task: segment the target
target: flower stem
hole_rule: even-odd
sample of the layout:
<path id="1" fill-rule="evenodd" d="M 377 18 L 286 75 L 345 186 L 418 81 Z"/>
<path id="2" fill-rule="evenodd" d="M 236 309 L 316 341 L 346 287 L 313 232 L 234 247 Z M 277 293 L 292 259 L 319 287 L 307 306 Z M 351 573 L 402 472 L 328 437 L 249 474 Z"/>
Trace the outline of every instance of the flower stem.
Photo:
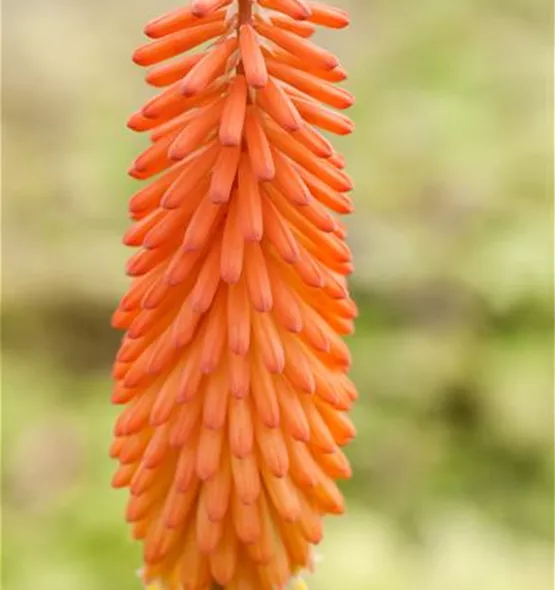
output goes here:
<path id="1" fill-rule="evenodd" d="M 239 6 L 238 15 L 239 17 L 238 22 L 238 26 L 241 26 L 243 24 L 250 24 L 252 21 L 252 12 L 253 0 L 238 0 L 238 8 Z"/>

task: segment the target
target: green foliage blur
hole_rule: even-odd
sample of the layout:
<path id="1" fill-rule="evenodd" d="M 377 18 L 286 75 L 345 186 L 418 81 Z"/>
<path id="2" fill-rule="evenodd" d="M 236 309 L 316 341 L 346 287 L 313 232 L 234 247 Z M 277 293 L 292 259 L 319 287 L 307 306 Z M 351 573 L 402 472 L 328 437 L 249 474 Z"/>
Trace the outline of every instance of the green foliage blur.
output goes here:
<path id="1" fill-rule="evenodd" d="M 347 222 L 356 266 L 351 286 L 360 309 L 357 334 L 350 339 L 360 400 L 353 415 L 360 435 L 348 449 L 355 477 L 343 487 L 348 499 L 349 516 L 328 520 L 326 540 L 318 550 L 322 560 L 309 584 L 312 590 L 547 590 L 553 588 L 553 95 L 553 3 L 540 0 L 336 0 L 353 13 L 350 31 L 322 31 L 318 40 L 336 53 L 351 73 L 348 86 L 358 97 L 351 114 L 358 126 L 355 135 L 337 141 L 356 183 L 356 213 Z M 123 517 L 125 494 L 109 488 L 114 465 L 107 456 L 116 409 L 110 405 L 110 365 L 120 337 L 109 328 L 110 315 L 127 284 L 123 268 L 129 252 L 119 244 L 127 224 L 126 201 L 137 185 L 126 177 L 126 167 L 146 142 L 123 127 L 127 116 L 151 94 L 129 59 L 146 21 L 179 4 L 174 0 L 97 1 L 71 0 L 4 2 L 3 122 L 4 126 L 3 385 L 3 589 L 8 590 L 139 590 L 140 548 L 131 542 Z"/>

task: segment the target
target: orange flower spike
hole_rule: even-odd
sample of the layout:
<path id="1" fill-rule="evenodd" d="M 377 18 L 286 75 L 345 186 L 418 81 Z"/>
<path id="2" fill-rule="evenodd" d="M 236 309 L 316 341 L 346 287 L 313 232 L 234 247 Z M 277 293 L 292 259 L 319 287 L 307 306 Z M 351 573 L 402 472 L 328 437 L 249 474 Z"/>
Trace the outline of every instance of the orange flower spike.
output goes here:
<path id="1" fill-rule="evenodd" d="M 318 25 L 340 30 L 350 22 L 345 12 L 313 0 L 197 0 L 149 22 L 144 31 L 152 40 L 134 53 L 135 63 L 152 67 L 145 80 L 161 92 L 130 118 L 127 126 L 138 132 L 149 132 L 150 145 L 135 161 L 129 175 L 150 182 L 129 200 L 129 213 L 135 224 L 125 233 L 124 244 L 139 249 L 126 265 L 133 282 L 114 314 L 113 326 L 126 331 L 114 365 L 113 403 L 125 406 L 115 426 L 110 455 L 120 462 L 111 484 L 131 491 L 126 513 L 134 538 L 143 542 L 143 583 L 159 590 L 278 590 L 305 588 L 297 574 L 312 565 L 311 547 L 323 538 L 323 516 L 344 512 L 344 501 L 335 482 L 351 476 L 348 460 L 339 449 L 356 435 L 347 414 L 358 394 L 346 375 L 352 360 L 342 337 L 352 332 L 357 310 L 347 291 L 346 277 L 352 270 L 351 256 L 338 215 L 352 212 L 352 181 L 344 171 L 345 161 L 320 130 L 345 136 L 353 130 L 352 120 L 334 110 L 349 108 L 355 99 L 336 84 L 347 78 L 336 57 L 309 41 Z M 188 56 L 182 54 L 207 43 L 204 49 Z"/>

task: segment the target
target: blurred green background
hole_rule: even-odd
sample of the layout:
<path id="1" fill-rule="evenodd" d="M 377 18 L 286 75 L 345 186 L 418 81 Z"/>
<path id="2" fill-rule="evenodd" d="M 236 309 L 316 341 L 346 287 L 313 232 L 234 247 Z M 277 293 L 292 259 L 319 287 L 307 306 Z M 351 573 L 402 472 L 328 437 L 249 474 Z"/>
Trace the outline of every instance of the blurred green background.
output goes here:
<path id="1" fill-rule="evenodd" d="M 357 124 L 356 135 L 338 142 L 356 182 L 357 213 L 347 221 L 357 266 L 351 284 L 361 312 L 356 335 L 350 341 L 355 358 L 353 374 L 362 394 L 354 415 L 360 435 L 348 450 L 356 475 L 344 488 L 349 500 L 349 516 L 329 521 L 318 574 L 309 582 L 314 590 L 550 590 L 553 586 L 553 106 L 553 3 L 549 0 L 347 0 L 336 3 L 352 10 L 353 24 L 348 32 L 323 31 L 318 40 L 336 52 L 351 72 L 349 87 L 359 98 L 351 113 Z M 151 95 L 129 57 L 147 20 L 177 5 L 174 0 L 97 1 L 73 0 L 6 0 L 3 4 L 4 34 L 3 121 L 4 126 L 3 393 L 3 573 L 5 590 L 138 590 L 139 547 L 131 543 L 122 517 L 125 493 L 112 491 L 109 482 L 115 465 L 106 458 L 116 409 L 110 406 L 110 364 L 120 336 L 109 328 L 109 317 L 126 285 L 123 267 L 129 252 L 119 244 L 127 224 L 126 200 L 136 188 L 124 172 L 144 141 L 123 128 L 127 115 Z"/>

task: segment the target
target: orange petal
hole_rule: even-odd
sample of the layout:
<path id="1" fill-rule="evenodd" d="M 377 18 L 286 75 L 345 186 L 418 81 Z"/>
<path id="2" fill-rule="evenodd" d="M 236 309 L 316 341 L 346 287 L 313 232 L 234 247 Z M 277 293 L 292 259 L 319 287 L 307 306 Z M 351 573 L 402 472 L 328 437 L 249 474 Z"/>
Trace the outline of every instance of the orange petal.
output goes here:
<path id="1" fill-rule="evenodd" d="M 260 180 L 265 181 L 272 180 L 275 175 L 275 168 L 268 138 L 263 126 L 256 108 L 249 106 L 247 112 L 245 126 L 245 136 L 252 168 L 254 175 Z"/>
<path id="2" fill-rule="evenodd" d="M 288 522 L 295 522 L 300 517 L 300 508 L 295 487 L 292 482 L 289 476 L 281 477 L 276 477 L 270 473 L 266 468 L 262 470 L 264 483 L 273 504 L 279 516 Z"/>
<path id="3" fill-rule="evenodd" d="M 297 242 L 288 224 L 282 217 L 270 199 L 263 199 L 263 206 L 265 235 L 281 257 L 285 262 L 293 264 L 299 259 L 299 251 Z"/>
<path id="4" fill-rule="evenodd" d="M 179 60 L 157 66 L 150 70 L 146 76 L 147 83 L 155 87 L 165 87 L 175 83 L 182 79 L 202 57 L 202 54 L 196 54 L 187 56 Z"/>
<path id="5" fill-rule="evenodd" d="M 199 266 L 199 262 L 203 256 L 204 252 L 199 249 L 192 251 L 188 251 L 181 248 L 176 251 L 172 258 L 162 279 L 164 283 L 172 288 L 180 285 L 184 285 L 189 281 L 194 281 L 198 274 Z M 177 346 L 183 345 L 180 342 Z"/>
<path id="6" fill-rule="evenodd" d="M 215 475 L 219 468 L 222 444 L 224 434 L 223 429 L 215 430 L 202 426 L 197 450 L 196 469 L 197 475 L 201 480 L 206 481 Z"/>
<path id="7" fill-rule="evenodd" d="M 213 204 L 206 196 L 197 208 L 190 221 L 185 234 L 182 245 L 183 249 L 187 251 L 193 251 L 202 248 L 211 237 L 215 230 L 219 220 L 224 212 L 224 206 Z"/>
<path id="8" fill-rule="evenodd" d="M 238 216 L 241 226 L 244 239 L 250 242 L 258 242 L 262 239 L 263 233 L 263 221 L 260 192 L 258 182 L 251 167 L 251 163 L 248 157 L 243 155 L 239 165 L 238 178 L 237 200 L 238 204 Z"/>
<path id="9" fill-rule="evenodd" d="M 191 155 L 180 163 L 180 174 L 166 191 L 161 201 L 161 205 L 167 209 L 171 209 L 179 207 L 187 198 L 191 192 L 200 186 L 208 171 L 213 166 L 218 154 L 218 147 L 215 141 Z"/>
<path id="10" fill-rule="evenodd" d="M 128 465 L 124 465 L 120 466 L 112 478 L 111 483 L 112 487 L 117 489 L 120 488 L 127 487 L 130 483 L 137 468 L 136 464 L 132 464 Z"/>
<path id="11" fill-rule="evenodd" d="M 354 129 L 354 124 L 349 118 L 339 113 L 337 113 L 313 101 L 304 100 L 297 97 L 292 97 L 292 102 L 304 120 L 329 132 L 341 135 L 345 135 L 351 133 Z"/>
<path id="12" fill-rule="evenodd" d="M 343 192 L 348 191 L 352 189 L 352 181 L 346 174 L 332 166 L 324 159 L 315 158 L 311 151 L 299 142 L 279 128 L 271 125 L 266 125 L 266 132 L 268 137 L 274 146 L 294 161 L 301 167 L 307 170 L 319 178 L 334 189 Z"/>
<path id="13" fill-rule="evenodd" d="M 277 396 L 280 404 L 281 414 L 283 421 L 284 432 L 297 441 L 307 442 L 310 437 L 310 432 L 309 425 L 302 406 L 296 393 L 291 388 L 285 379 L 276 379 L 275 384 Z"/>
<path id="14" fill-rule="evenodd" d="M 221 70 L 226 67 L 227 62 L 237 47 L 237 42 L 236 38 L 227 38 L 208 51 L 202 59 L 194 66 L 180 83 L 180 89 L 183 95 L 188 96 L 196 95 L 208 87 L 216 78 Z"/>
<path id="15" fill-rule="evenodd" d="M 311 10 L 311 14 L 309 18 L 310 22 L 323 26 L 336 29 L 340 29 L 349 25 L 349 18 L 346 12 L 338 8 L 336 8 L 314 0 L 310 0 L 309 5 Z"/>
<path id="16" fill-rule="evenodd" d="M 220 8 L 226 6 L 230 4 L 232 0 L 192 0 L 191 7 L 192 13 L 196 16 L 205 18 Z"/>
<path id="17" fill-rule="evenodd" d="M 231 200 L 223 232 L 222 249 L 220 264 L 220 274 L 223 281 L 229 284 L 233 284 L 238 282 L 243 270 L 244 249 L 245 245 L 240 222 L 238 201 L 235 195 Z"/>
<path id="18" fill-rule="evenodd" d="M 307 359 L 306 351 L 301 343 L 295 338 L 283 332 L 282 335 L 286 357 L 286 362 L 284 374 L 290 383 L 295 387 L 306 393 L 314 393 L 316 387 L 311 369 Z"/>
<path id="19" fill-rule="evenodd" d="M 152 145 L 139 156 L 134 162 L 129 172 L 130 175 L 136 178 L 145 179 L 155 175 L 169 167 L 172 163 L 168 155 L 169 148 L 179 133 L 179 129 L 163 137 L 158 141 Z"/>
<path id="20" fill-rule="evenodd" d="M 312 152 L 312 153 L 321 158 L 330 158 L 334 152 L 331 143 L 310 125 L 305 123 L 301 127 L 301 128 L 292 134 L 295 138 Z"/>
<path id="21" fill-rule="evenodd" d="M 308 3 L 303 0 L 259 0 L 259 4 L 263 7 L 283 13 L 296 20 L 303 20 L 308 18 L 312 13 Z"/>
<path id="22" fill-rule="evenodd" d="M 280 414 L 279 405 L 277 399 L 276 391 L 272 377 L 265 367 L 258 362 L 253 362 L 251 369 L 252 374 L 251 383 L 251 392 L 255 407 L 259 418 L 264 425 L 269 428 L 277 428 L 280 423 Z"/>
<path id="23" fill-rule="evenodd" d="M 182 531 L 176 530 L 168 530 L 162 519 L 158 519 L 150 528 L 145 537 L 143 554 L 145 563 L 149 565 L 158 564 L 163 561 L 165 557 L 173 551 L 178 543 L 182 536 Z"/>
<path id="24" fill-rule="evenodd" d="M 231 519 L 227 518 L 223 525 L 223 532 L 217 547 L 210 555 L 210 567 L 212 575 L 216 581 L 222 586 L 227 586 L 231 581 L 235 573 L 238 557 L 238 548 L 237 537 L 233 528 Z"/>
<path id="25" fill-rule="evenodd" d="M 211 201 L 216 204 L 222 204 L 228 202 L 230 198 L 232 190 L 237 174 L 241 153 L 240 147 L 222 147 L 217 160 L 214 166 L 208 195 Z"/>
<path id="26" fill-rule="evenodd" d="M 243 459 L 252 453 L 254 437 L 251 410 L 249 402 L 243 399 L 230 399 L 230 406 L 229 435 L 229 444 L 231 453 L 239 459 Z"/>
<path id="27" fill-rule="evenodd" d="M 125 232 L 123 239 L 123 243 L 128 246 L 142 246 L 145 235 L 162 220 L 165 214 L 163 211 L 157 210 L 136 223 Z"/>
<path id="28" fill-rule="evenodd" d="M 280 126 L 289 131 L 294 131 L 300 128 L 302 124 L 302 120 L 292 100 L 283 89 L 280 83 L 276 82 L 273 78 L 269 78 L 267 85 L 256 93 L 256 101 Z"/>
<path id="29" fill-rule="evenodd" d="M 190 303 L 192 311 L 198 314 L 202 314 L 210 310 L 210 316 L 206 322 L 211 322 L 212 315 L 217 315 L 223 312 L 223 296 L 218 297 L 216 301 L 219 302 L 219 306 L 215 305 L 210 309 L 213 303 L 220 284 L 219 267 L 219 263 L 221 247 L 221 243 L 219 239 L 210 249 L 208 254 L 204 260 L 196 282 L 191 292 L 190 299 Z"/>
<path id="30" fill-rule="evenodd" d="M 264 58 L 262 54 L 255 30 L 250 24 L 242 24 L 239 30 L 239 39 L 242 65 L 248 85 L 255 88 L 263 88 L 267 83 L 268 79 L 268 75 Z"/>
<path id="31" fill-rule="evenodd" d="M 199 551 L 198 540 L 196 534 L 197 527 L 196 519 L 190 527 L 183 543 L 183 550 L 179 565 L 180 574 L 179 579 L 179 587 L 176 582 L 173 587 L 177 587 L 187 589 L 205 588 L 210 583 L 210 571 L 208 557 Z"/>
<path id="32" fill-rule="evenodd" d="M 229 359 L 229 369 L 230 391 L 235 398 L 240 399 L 246 397 L 249 391 L 250 379 L 250 361 L 248 355 L 237 355 L 230 352 Z"/>
<path id="33" fill-rule="evenodd" d="M 337 411 L 327 404 L 317 401 L 317 407 L 318 411 L 326 424 L 333 438 L 337 445 L 343 446 L 349 443 L 356 435 L 356 430 L 352 422 L 346 413 Z"/>
<path id="34" fill-rule="evenodd" d="M 220 142 L 225 146 L 239 146 L 241 142 L 246 110 L 248 88 L 245 77 L 241 75 L 237 75 L 230 83 L 228 93 L 222 115 L 219 133 Z"/>
<path id="35" fill-rule="evenodd" d="M 159 38 L 176 32 L 188 27 L 224 19 L 226 12 L 225 10 L 218 11 L 202 19 L 194 15 L 191 7 L 182 7 L 169 12 L 157 18 L 152 20 L 145 26 L 144 31 L 146 35 L 152 38 Z M 226 3 L 228 4 L 232 1 L 230 0 Z"/>
<path id="36" fill-rule="evenodd" d="M 209 84 L 200 92 L 193 96 L 183 96 L 181 89 L 182 82 L 180 81 L 172 85 L 160 94 L 146 103 L 141 112 L 147 118 L 151 121 L 149 128 L 154 128 L 180 115 L 189 110 L 211 102 L 216 98 L 221 96 L 226 86 L 225 82 L 219 81 Z M 223 73 L 218 71 L 217 74 Z M 200 63 L 198 62 L 195 67 Z"/>
<path id="37" fill-rule="evenodd" d="M 348 91 L 321 80 L 311 73 L 305 72 L 283 64 L 270 58 L 267 62 L 268 73 L 314 98 L 330 106 L 340 109 L 344 109 L 348 108 L 354 104 L 354 98 Z"/>
<path id="38" fill-rule="evenodd" d="M 316 32 L 316 27 L 312 24 L 308 22 L 295 20 L 285 15 L 278 14 L 270 16 L 271 23 L 275 26 L 305 38 L 311 37 Z"/>
<path id="39" fill-rule="evenodd" d="M 250 299 L 255 310 L 261 312 L 266 312 L 271 310 L 273 306 L 273 298 L 268 276 L 265 259 L 262 253 L 260 246 L 257 242 L 253 242 L 246 245 L 245 250 L 245 269 L 247 285 Z"/>
<path id="40" fill-rule="evenodd" d="M 279 151 L 274 149 L 272 151 L 276 169 L 276 175 L 273 183 L 268 183 L 264 185 L 265 192 L 269 195 L 276 206 L 278 205 L 278 201 L 282 200 L 279 193 L 286 199 L 296 206 L 303 206 L 308 204 L 310 199 L 310 192 L 303 181 L 300 173 L 288 157 Z"/>
<path id="41" fill-rule="evenodd" d="M 174 448 L 179 448 L 184 446 L 192 439 L 201 411 L 202 406 L 199 394 L 193 399 L 180 405 L 179 411 L 176 414 L 175 419 L 170 432 L 170 446 Z"/>
<path id="42" fill-rule="evenodd" d="M 298 497 L 301 508 L 301 513 L 299 519 L 299 525 L 304 536 L 310 543 L 317 544 L 322 540 L 323 534 L 322 520 L 319 511 L 307 499 L 303 493 L 299 493 Z"/>
<path id="43" fill-rule="evenodd" d="M 151 425 L 157 427 L 167 423 L 171 416 L 175 405 L 181 373 L 182 367 L 178 364 L 168 376 L 158 394 L 155 402 L 152 408 L 149 421 Z"/>
<path id="44" fill-rule="evenodd" d="M 218 429 L 223 428 L 227 417 L 227 409 L 229 397 L 229 388 L 227 371 L 225 366 L 219 367 L 217 371 L 210 375 L 206 388 L 203 409 L 203 424 L 207 427 L 213 429 Z"/>
<path id="45" fill-rule="evenodd" d="M 216 548 L 221 538 L 223 531 L 223 525 L 221 521 L 212 521 L 209 517 L 206 508 L 206 487 L 204 487 L 201 493 L 197 507 L 196 528 L 196 534 L 198 549 L 201 553 L 208 554 L 212 553 Z"/>
<path id="46" fill-rule="evenodd" d="M 309 62 L 313 67 L 328 70 L 334 69 L 339 63 L 338 59 L 330 52 L 295 34 L 263 22 L 259 21 L 256 26 L 256 30 L 263 36 L 303 61 Z"/>
<path id="47" fill-rule="evenodd" d="M 197 117 L 182 129 L 171 145 L 168 152 L 169 157 L 173 160 L 181 160 L 193 153 L 203 142 L 207 136 L 211 136 L 220 120 L 224 103 L 221 98 L 199 112 Z"/>
<path id="48" fill-rule="evenodd" d="M 331 433 L 316 408 L 313 402 L 304 398 L 300 398 L 302 402 L 309 425 L 311 434 L 310 442 L 316 447 L 324 452 L 333 453 L 336 449 L 335 442 Z"/>
<path id="49" fill-rule="evenodd" d="M 189 50 L 215 37 L 222 35 L 226 31 L 226 26 L 222 20 L 200 25 L 195 27 L 177 32 L 143 46 L 136 50 L 133 56 L 133 61 L 139 65 L 144 66 L 149 66 L 173 57 L 181 53 Z"/>
<path id="50" fill-rule="evenodd" d="M 234 354 L 241 355 L 246 355 L 249 350 L 250 344 L 250 336 L 251 328 L 249 300 L 245 282 L 241 280 L 238 284 L 232 285 L 228 288 L 227 311 L 227 322 L 228 344 L 230 349 Z"/>
<path id="51" fill-rule="evenodd" d="M 216 299 L 205 322 L 204 334 L 200 356 L 200 369 L 202 373 L 207 374 L 214 372 L 218 366 L 222 357 L 227 338 L 225 329 L 226 311 L 226 293 L 222 288 Z M 227 373 L 220 368 L 218 380 L 210 379 L 208 389 L 212 393 L 211 397 L 206 392 L 207 402 L 209 397 L 218 407 L 207 407 L 205 413 L 205 423 L 213 428 L 220 428 L 225 417 L 227 389 L 226 384 Z M 219 283 L 219 277 L 217 273 L 218 257 L 218 252 L 216 252 L 213 270 L 213 275 Z M 219 388 L 219 394 L 212 392 Z M 218 405 L 218 395 L 221 400 Z"/>
<path id="52" fill-rule="evenodd" d="M 328 82 L 341 82 L 347 79 L 347 73 L 345 69 L 340 66 L 338 66 L 331 70 L 322 69 L 314 67 L 311 62 L 304 61 L 286 51 L 276 47 L 271 48 L 264 46 L 262 50 L 264 56 L 276 62 L 310 74 L 320 80 Z M 293 87 L 288 86 L 286 91 L 292 95 L 298 95 L 303 96 L 303 93 Z M 306 94 L 304 98 L 309 98 Z"/>
<path id="53" fill-rule="evenodd" d="M 147 186 L 136 193 L 131 199 L 129 203 L 129 208 L 132 214 L 136 214 L 142 211 L 147 211 L 152 210 L 159 205 L 162 198 L 166 191 L 179 176 L 182 169 L 182 164 L 175 164 L 170 170 Z"/>
<path id="54" fill-rule="evenodd" d="M 269 275 L 272 291 L 275 295 L 274 306 L 272 311 L 274 316 L 281 326 L 287 330 L 294 333 L 300 333 L 303 328 L 304 322 L 301 310 L 296 296 L 290 286 L 288 286 L 286 278 L 281 275 L 274 265 L 269 265 Z"/>
<path id="55" fill-rule="evenodd" d="M 282 343 L 275 325 L 270 315 L 266 313 L 255 313 L 253 316 L 253 339 L 256 343 L 262 360 L 266 368 L 270 373 L 275 374 L 283 372 L 285 361 L 285 356 Z"/>
<path id="56" fill-rule="evenodd" d="M 299 166 L 297 171 L 313 196 L 317 199 L 324 205 L 337 212 L 345 214 L 353 212 L 353 205 L 351 199 L 346 195 L 334 189 L 315 174 Z"/>
<path id="57" fill-rule="evenodd" d="M 257 503 L 246 504 L 242 502 L 237 494 L 234 494 L 232 502 L 232 512 L 235 531 L 239 540 L 245 544 L 250 545 L 254 543 L 260 538 L 261 532 L 261 526 L 259 510 Z"/>
<path id="58" fill-rule="evenodd" d="M 255 458 L 252 453 L 243 458 L 238 458 L 232 455 L 231 460 L 233 479 L 235 486 L 235 490 L 240 501 L 244 504 L 253 504 L 257 499 L 260 494 L 261 486 L 259 473 Z"/>
<path id="59" fill-rule="evenodd" d="M 177 463 L 175 468 L 174 483 L 177 492 L 184 494 L 189 491 L 191 491 L 198 480 L 196 479 L 195 466 L 195 446 L 191 445 L 185 445 L 180 449 Z"/>
<path id="60" fill-rule="evenodd" d="M 267 564 L 272 560 L 275 553 L 274 529 L 272 520 L 265 493 L 259 495 L 258 504 L 258 509 L 259 535 L 253 542 L 248 544 L 247 548 L 248 556 L 255 562 L 262 565 Z"/>
<path id="61" fill-rule="evenodd" d="M 333 479 L 349 479 L 352 474 L 352 470 L 348 460 L 344 454 L 339 450 L 337 450 L 333 453 L 315 453 L 313 452 L 316 460 L 326 475 Z"/>
<path id="62" fill-rule="evenodd" d="M 269 471 L 273 476 L 281 478 L 286 476 L 289 470 L 289 457 L 283 434 L 279 428 L 270 429 L 258 422 L 256 424 L 256 439 L 259 451 Z"/>

